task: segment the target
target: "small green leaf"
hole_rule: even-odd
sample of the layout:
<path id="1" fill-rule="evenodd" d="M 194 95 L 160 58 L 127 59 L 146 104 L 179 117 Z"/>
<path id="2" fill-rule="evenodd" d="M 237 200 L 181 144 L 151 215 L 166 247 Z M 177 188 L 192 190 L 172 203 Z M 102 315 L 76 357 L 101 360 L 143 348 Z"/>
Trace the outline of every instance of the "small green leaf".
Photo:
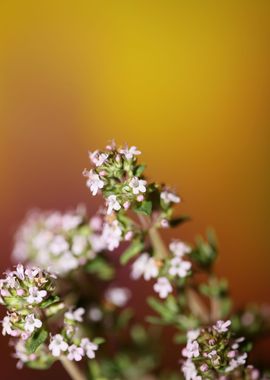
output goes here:
<path id="1" fill-rule="evenodd" d="M 101 337 L 97 337 L 93 339 L 93 343 L 99 345 L 104 343 L 105 341 L 105 339 Z"/>
<path id="2" fill-rule="evenodd" d="M 34 333 L 27 341 L 25 346 L 26 346 L 27 351 L 31 354 L 35 352 L 39 346 L 45 342 L 48 336 L 48 335 L 47 331 L 43 329 L 40 329 Z"/>
<path id="3" fill-rule="evenodd" d="M 144 243 L 140 240 L 139 239 L 135 239 L 123 253 L 121 256 L 120 261 L 122 265 L 124 265 L 128 263 L 132 258 L 142 251 L 144 247 Z"/>
<path id="4" fill-rule="evenodd" d="M 87 263 L 85 267 L 86 271 L 93 274 L 97 275 L 100 279 L 105 280 L 109 280 L 113 277 L 114 273 L 114 269 L 104 258 L 100 257 L 96 257 L 96 258 Z"/>
<path id="5" fill-rule="evenodd" d="M 135 324 L 131 329 L 131 333 L 130 331 L 133 341 L 136 342 L 138 344 L 145 344 L 146 341 L 147 343 L 147 333 L 145 329 L 142 325 L 138 324 Z"/>
<path id="6" fill-rule="evenodd" d="M 135 169 L 135 175 L 136 177 L 140 177 L 142 175 L 144 171 L 146 166 L 142 164 L 143 165 L 138 165 Z"/>
<path id="7" fill-rule="evenodd" d="M 146 215 L 150 215 L 152 211 L 152 202 L 150 201 L 143 201 L 143 202 L 137 205 L 135 209 L 135 210 L 137 213 L 141 213 Z"/>
<path id="8" fill-rule="evenodd" d="M 162 319 L 158 317 L 154 316 L 147 316 L 146 319 L 146 321 L 152 324 L 157 325 L 167 325 L 167 322 L 166 322 Z"/>
<path id="9" fill-rule="evenodd" d="M 43 310 L 44 309 L 58 302 L 61 299 L 57 296 L 53 296 L 48 299 L 42 302 L 40 306 Z"/>
<path id="10" fill-rule="evenodd" d="M 117 320 L 116 326 L 118 329 L 122 329 L 126 327 L 130 321 L 133 316 L 133 312 L 132 309 L 128 308 L 127 308 L 122 311 Z"/>
<path id="11" fill-rule="evenodd" d="M 164 320 L 168 322 L 173 320 L 174 318 L 174 313 L 172 313 L 172 311 L 168 309 L 167 305 L 153 297 L 149 297 L 147 300 L 148 304 L 152 307 L 152 309 L 156 311 Z"/>

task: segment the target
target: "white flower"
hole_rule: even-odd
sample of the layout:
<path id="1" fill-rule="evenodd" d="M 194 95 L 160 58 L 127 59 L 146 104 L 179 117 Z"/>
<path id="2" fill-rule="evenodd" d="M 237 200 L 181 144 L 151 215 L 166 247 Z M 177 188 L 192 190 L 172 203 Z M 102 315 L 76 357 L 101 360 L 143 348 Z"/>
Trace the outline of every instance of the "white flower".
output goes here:
<path id="1" fill-rule="evenodd" d="M 85 309 L 81 307 L 75 310 L 74 311 L 70 310 L 69 311 L 65 313 L 65 318 L 72 321 L 82 322 L 83 320 L 83 318 L 82 318 L 85 312 Z"/>
<path id="2" fill-rule="evenodd" d="M 189 330 L 187 333 L 187 341 L 190 342 L 191 342 L 197 339 L 200 334 L 200 330 L 198 329 L 192 329 L 194 330 Z"/>
<path id="3" fill-rule="evenodd" d="M 87 244 L 87 237 L 82 235 L 76 235 L 75 237 L 74 235 L 72 246 L 72 252 L 77 256 L 81 255 L 86 248 Z"/>
<path id="4" fill-rule="evenodd" d="M 66 213 L 68 214 L 64 214 L 62 218 L 62 227 L 64 231 L 69 231 L 76 228 L 77 227 L 82 223 L 83 219 L 81 215 L 73 215 L 70 213 Z"/>
<path id="5" fill-rule="evenodd" d="M 234 370 L 240 366 L 245 365 L 247 357 L 247 353 L 243 353 L 243 354 L 237 357 L 238 358 L 232 358 L 234 359 L 230 360 L 229 365 L 225 370 L 226 372 L 230 372 Z"/>
<path id="6" fill-rule="evenodd" d="M 180 203 L 181 200 L 180 197 L 173 193 L 168 191 L 163 191 L 160 196 L 161 198 L 166 204 L 171 203 Z"/>
<path id="7" fill-rule="evenodd" d="M 41 230 L 33 239 L 33 247 L 38 250 L 40 250 L 47 247 L 53 236 L 51 232 L 46 230 Z"/>
<path id="8" fill-rule="evenodd" d="M 11 317 L 9 316 L 5 316 L 2 321 L 2 333 L 5 337 L 6 334 L 13 336 L 17 336 L 18 335 L 17 331 L 12 328 Z"/>
<path id="9" fill-rule="evenodd" d="M 186 277 L 191 267 L 191 263 L 187 261 L 185 261 L 178 257 L 174 257 L 170 262 L 171 265 L 169 269 L 169 274 L 173 276 L 178 276 L 181 278 L 182 278 Z"/>
<path id="10" fill-rule="evenodd" d="M 68 251 L 69 246 L 67 242 L 63 236 L 61 235 L 56 235 L 53 239 L 49 246 L 49 249 L 52 254 L 56 256 L 57 256 L 66 251 L 67 249 Z"/>
<path id="11" fill-rule="evenodd" d="M 144 270 L 144 278 L 147 282 L 148 281 L 152 278 L 154 278 L 158 276 L 158 272 L 159 273 L 157 264 L 154 258 L 150 257 L 148 260 L 147 264 Z"/>
<path id="12" fill-rule="evenodd" d="M 8 287 L 12 288 L 16 288 L 18 284 L 16 277 L 14 276 L 14 272 L 9 272 L 8 274 L 7 272 L 6 279 L 3 281 L 6 283 Z"/>
<path id="13" fill-rule="evenodd" d="M 133 264 L 132 267 L 131 277 L 134 279 L 139 279 L 144 273 L 145 267 L 147 263 L 150 256 L 146 253 L 142 253 L 136 260 Z"/>
<path id="14" fill-rule="evenodd" d="M 137 279 L 141 277 L 143 275 L 145 280 L 147 281 L 158 276 L 158 267 L 156 261 L 151 257 L 150 257 L 148 253 L 144 253 L 139 256 L 139 258 L 133 263 L 132 267 L 132 271 L 131 276 L 133 279 Z"/>
<path id="15" fill-rule="evenodd" d="M 119 222 L 116 220 L 111 223 L 105 223 L 104 226 L 102 234 L 102 238 L 104 243 L 107 248 L 111 251 L 115 249 L 119 246 L 122 236 L 122 231 Z"/>
<path id="16" fill-rule="evenodd" d="M 189 360 L 186 360 L 182 366 L 182 371 L 184 374 L 185 380 L 201 380 L 202 378 L 202 377 L 198 375 L 196 368 L 192 360 L 188 359 Z"/>
<path id="17" fill-rule="evenodd" d="M 79 361 L 81 360 L 84 354 L 84 350 L 80 347 L 77 346 L 73 344 L 74 345 L 69 346 L 68 351 L 68 353 L 67 358 L 72 361 L 72 360 Z"/>
<path id="18" fill-rule="evenodd" d="M 221 320 L 218 320 L 214 326 L 213 327 L 216 331 L 220 333 L 224 333 L 228 331 L 229 329 L 227 328 L 231 325 L 231 321 L 229 320 L 228 320 L 225 322 Z"/>
<path id="19" fill-rule="evenodd" d="M 55 273 L 64 274 L 71 271 L 75 269 L 79 266 L 79 262 L 78 259 L 73 256 L 71 252 L 67 251 L 62 254 L 63 255 L 58 256 L 58 260 L 53 263 L 53 271 L 54 269 Z"/>
<path id="20" fill-rule="evenodd" d="M 126 158 L 128 160 L 129 160 L 133 158 L 133 156 L 140 155 L 141 153 L 137 148 L 136 146 L 131 146 L 130 148 L 126 147 L 125 149 L 121 149 L 120 148 L 119 153 L 123 154 Z"/>
<path id="21" fill-rule="evenodd" d="M 32 334 L 34 330 L 39 328 L 43 325 L 42 324 L 41 320 L 37 319 L 34 314 L 30 314 L 26 316 L 24 326 L 24 330 L 29 333 Z"/>
<path id="22" fill-rule="evenodd" d="M 194 357 L 196 357 L 200 356 L 199 347 L 199 345 L 197 341 L 195 339 L 194 341 L 188 342 L 186 346 L 182 351 L 182 355 L 190 359 Z"/>
<path id="23" fill-rule="evenodd" d="M 36 303 L 38 303 L 37 304 L 42 302 L 44 297 L 46 297 L 47 293 L 47 291 L 45 290 L 40 290 L 36 287 L 30 287 L 29 290 L 29 295 L 27 298 L 27 302 L 31 304 Z"/>
<path id="24" fill-rule="evenodd" d="M 25 271 L 25 275 L 31 280 L 33 280 L 42 270 L 38 267 L 32 266 L 34 267 L 26 268 Z M 50 274 L 51 277 L 54 277 L 52 276 L 54 275 Z"/>
<path id="25" fill-rule="evenodd" d="M 61 355 L 61 352 L 63 352 L 67 351 L 68 347 L 68 345 L 64 340 L 63 336 L 59 334 L 55 334 L 57 335 L 51 337 L 51 339 L 50 343 L 48 347 L 50 351 L 51 351 L 53 356 L 57 357 Z"/>
<path id="26" fill-rule="evenodd" d="M 80 345 L 81 347 L 84 351 L 89 359 L 91 359 L 95 358 L 95 352 L 98 348 L 98 346 L 90 341 L 88 338 L 83 338 Z"/>
<path id="27" fill-rule="evenodd" d="M 26 348 L 25 349 L 25 344 L 23 340 L 18 340 L 15 345 L 15 352 L 14 357 L 18 359 L 19 359 L 16 366 L 18 369 L 22 369 L 23 368 L 23 364 L 27 362 L 32 359 L 32 360 L 35 359 L 35 354 L 28 354 Z"/>
<path id="28" fill-rule="evenodd" d="M 22 264 L 18 264 L 16 268 L 16 272 L 15 272 L 17 276 L 20 280 L 24 280 L 25 276 L 25 273 L 24 268 Z"/>
<path id="29" fill-rule="evenodd" d="M 95 234 L 91 234 L 89 237 L 89 241 L 94 252 L 99 252 L 105 249 L 106 247 L 106 243 L 103 236 L 101 235 Z"/>
<path id="30" fill-rule="evenodd" d="M 141 193 L 145 193 L 146 191 L 146 186 L 147 182 L 145 180 L 141 180 L 136 177 L 134 177 L 130 180 L 129 185 L 129 186 L 132 190 L 134 195 L 138 195 L 141 191 Z"/>
<path id="31" fill-rule="evenodd" d="M 116 195 L 110 195 L 106 200 L 107 205 L 108 209 L 107 210 L 107 214 L 110 215 L 115 209 L 115 211 L 119 211 L 121 208 L 121 206 L 117 199 Z"/>
<path id="32" fill-rule="evenodd" d="M 172 286 L 169 281 L 166 277 L 160 277 L 154 285 L 153 287 L 155 292 L 157 292 L 161 298 L 167 298 L 168 294 L 172 292 L 173 290 Z"/>
<path id="33" fill-rule="evenodd" d="M 104 186 L 104 181 L 102 181 L 97 173 L 96 173 L 92 170 L 88 171 L 90 172 L 84 171 L 84 175 L 88 176 L 87 185 L 92 193 L 93 197 L 94 196 L 98 193 L 99 189 L 102 189 Z"/>
<path id="34" fill-rule="evenodd" d="M 92 230 L 95 231 L 100 231 L 102 227 L 102 218 L 98 216 L 93 216 L 95 217 L 92 217 L 89 223 Z"/>
<path id="35" fill-rule="evenodd" d="M 89 157 L 92 162 L 98 167 L 102 165 L 107 159 L 108 158 L 108 154 L 104 153 L 100 153 L 97 149 L 96 151 L 92 152 L 93 153 L 89 152 Z"/>
<path id="36" fill-rule="evenodd" d="M 175 240 L 171 242 L 169 246 L 171 252 L 175 254 L 173 255 L 180 257 L 180 258 L 184 256 L 185 254 L 189 254 L 191 252 L 191 248 L 186 244 L 185 243 L 178 240 Z"/>
<path id="37" fill-rule="evenodd" d="M 131 295 L 131 294 L 129 290 L 130 289 L 118 287 L 113 287 L 115 288 L 108 289 L 105 295 L 106 299 L 110 302 L 116 306 L 121 307 L 125 306 Z"/>

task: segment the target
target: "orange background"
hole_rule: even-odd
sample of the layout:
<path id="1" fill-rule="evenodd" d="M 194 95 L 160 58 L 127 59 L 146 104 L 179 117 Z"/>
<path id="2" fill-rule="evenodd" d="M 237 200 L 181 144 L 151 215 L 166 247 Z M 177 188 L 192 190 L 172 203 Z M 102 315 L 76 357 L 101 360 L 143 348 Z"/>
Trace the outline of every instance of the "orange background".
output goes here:
<path id="1" fill-rule="evenodd" d="M 2 1 L 0 5 L 0 169 L 1 176 L 0 199 L 0 226 L 1 272 L 8 266 L 13 232 L 26 211 L 34 206 L 65 209 L 80 202 L 87 202 L 90 210 L 96 209 L 98 201 L 91 198 L 80 172 L 88 165 L 87 151 L 102 147 L 113 137 L 118 142 L 138 146 L 143 152 L 143 159 L 148 165 L 148 173 L 151 178 L 174 185 L 185 201 L 179 210 L 193 216 L 193 223 L 184 226 L 180 235 L 187 241 L 210 225 L 215 227 L 219 237 L 221 256 L 218 263 L 218 272 L 229 279 L 237 304 L 254 300 L 261 302 L 270 301 L 269 292 L 269 231 L 270 202 L 269 197 L 270 116 L 269 105 L 269 64 L 270 1 L 264 1 L 116 1 Z M 6 338 L 1 338 L 0 355 L 3 380 L 15 379 L 25 373 L 25 379 L 35 378 L 36 372 L 24 371 L 20 373 L 14 369 L 15 362 L 10 357 Z M 47 378 L 48 373 L 38 373 L 39 378 Z"/>

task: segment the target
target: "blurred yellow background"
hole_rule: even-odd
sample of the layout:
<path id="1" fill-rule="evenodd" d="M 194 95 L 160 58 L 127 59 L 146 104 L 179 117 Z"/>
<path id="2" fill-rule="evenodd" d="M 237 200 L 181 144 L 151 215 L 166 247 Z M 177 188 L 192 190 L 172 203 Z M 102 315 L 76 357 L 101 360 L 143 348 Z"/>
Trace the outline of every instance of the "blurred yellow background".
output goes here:
<path id="1" fill-rule="evenodd" d="M 88 165 L 87 149 L 101 148 L 113 137 L 118 142 L 138 146 L 143 152 L 143 159 L 148 165 L 148 173 L 151 178 L 171 184 L 178 190 L 184 201 L 179 210 L 192 216 L 194 221 L 181 229 L 179 234 L 188 241 L 196 232 L 203 232 L 208 225 L 214 226 L 219 237 L 221 256 L 218 263 L 218 272 L 230 280 L 233 294 L 238 304 L 254 300 L 261 302 L 269 301 L 270 228 L 269 171 L 270 143 L 269 76 L 270 54 L 269 49 L 270 1 L 90 1 L 0 1 L 0 164 L 1 176 L 0 201 L 1 271 L 8 265 L 13 232 L 26 211 L 33 206 L 66 208 L 85 201 L 93 211 L 100 200 L 93 202 L 80 172 Z M 4 358 L 8 358 L 5 347 L 1 347 Z M 15 362 L 9 361 L 9 372 Z"/>

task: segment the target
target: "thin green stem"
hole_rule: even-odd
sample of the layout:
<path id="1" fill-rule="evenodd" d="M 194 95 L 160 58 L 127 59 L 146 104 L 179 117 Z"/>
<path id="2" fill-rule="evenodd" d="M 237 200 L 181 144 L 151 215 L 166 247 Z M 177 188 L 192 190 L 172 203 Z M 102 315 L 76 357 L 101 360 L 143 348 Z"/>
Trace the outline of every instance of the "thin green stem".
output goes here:
<path id="1" fill-rule="evenodd" d="M 74 362 L 69 360 L 65 357 L 62 357 L 60 360 L 62 364 L 66 371 L 69 375 L 72 380 L 87 380 L 86 376 L 85 376 L 79 368 Z"/>

